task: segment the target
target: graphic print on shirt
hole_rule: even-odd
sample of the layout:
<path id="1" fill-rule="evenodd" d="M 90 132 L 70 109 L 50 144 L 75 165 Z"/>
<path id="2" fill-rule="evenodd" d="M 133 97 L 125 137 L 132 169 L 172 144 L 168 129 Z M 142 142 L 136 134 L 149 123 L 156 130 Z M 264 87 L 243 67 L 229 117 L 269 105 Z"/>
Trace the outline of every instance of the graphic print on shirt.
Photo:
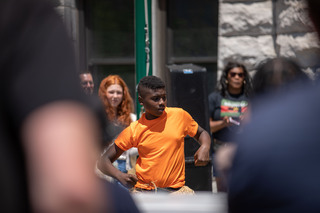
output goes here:
<path id="1" fill-rule="evenodd" d="M 221 111 L 220 116 L 222 117 L 226 116 L 233 117 L 239 117 L 244 114 L 247 109 L 248 103 L 247 101 L 235 101 L 224 99 L 222 99 L 221 102 Z"/>

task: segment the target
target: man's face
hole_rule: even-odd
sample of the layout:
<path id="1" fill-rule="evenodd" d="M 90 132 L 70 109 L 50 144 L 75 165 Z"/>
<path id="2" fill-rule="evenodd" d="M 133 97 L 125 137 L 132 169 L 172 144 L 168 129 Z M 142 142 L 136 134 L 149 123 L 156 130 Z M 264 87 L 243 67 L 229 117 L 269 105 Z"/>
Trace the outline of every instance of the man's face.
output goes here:
<path id="1" fill-rule="evenodd" d="M 161 116 L 167 105 L 166 93 L 165 89 L 160 89 L 154 90 L 146 88 L 141 88 L 141 93 L 139 96 L 139 100 L 140 104 L 143 104 L 145 111 L 145 115 L 148 120 L 152 120 L 157 118 Z"/>
<path id="2" fill-rule="evenodd" d="M 85 93 L 85 94 L 90 95 L 92 95 L 93 94 L 94 86 L 92 75 L 89 73 L 82 73 L 84 74 L 80 74 L 80 82 L 83 89 Z"/>

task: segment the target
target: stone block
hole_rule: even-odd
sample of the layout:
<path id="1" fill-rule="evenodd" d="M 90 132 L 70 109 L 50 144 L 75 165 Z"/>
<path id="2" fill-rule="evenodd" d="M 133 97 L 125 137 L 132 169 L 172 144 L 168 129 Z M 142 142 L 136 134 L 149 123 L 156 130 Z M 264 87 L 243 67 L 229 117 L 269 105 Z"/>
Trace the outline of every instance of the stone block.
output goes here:
<path id="1" fill-rule="evenodd" d="M 276 32 L 279 34 L 295 33 L 300 32 L 313 31 L 312 26 L 313 26 L 311 21 L 308 16 L 306 3 L 302 0 L 284 0 L 282 1 L 277 1 L 276 4 L 275 18 L 277 23 L 276 24 Z"/>
<path id="2" fill-rule="evenodd" d="M 265 35 L 263 36 L 253 37 L 249 36 L 227 37 L 219 37 L 218 58 L 218 68 L 219 70 L 223 69 L 224 65 L 230 60 L 237 60 L 245 64 L 249 71 L 255 68 L 256 64 L 268 57 L 275 57 L 276 55 L 275 49 L 273 43 L 273 39 L 271 35 Z"/>
<path id="3" fill-rule="evenodd" d="M 257 1 L 259 2 L 251 1 L 235 3 L 220 3 L 219 20 L 219 35 L 228 36 L 251 35 L 255 36 L 268 34 L 272 33 L 273 20 L 272 15 L 272 1 Z"/>
<path id="4" fill-rule="evenodd" d="M 307 33 L 288 34 L 278 35 L 276 42 L 278 46 L 279 50 L 279 55 L 286 57 L 296 58 L 302 67 L 311 67 L 320 66 L 320 43 L 317 36 L 316 32 L 311 32 Z"/>

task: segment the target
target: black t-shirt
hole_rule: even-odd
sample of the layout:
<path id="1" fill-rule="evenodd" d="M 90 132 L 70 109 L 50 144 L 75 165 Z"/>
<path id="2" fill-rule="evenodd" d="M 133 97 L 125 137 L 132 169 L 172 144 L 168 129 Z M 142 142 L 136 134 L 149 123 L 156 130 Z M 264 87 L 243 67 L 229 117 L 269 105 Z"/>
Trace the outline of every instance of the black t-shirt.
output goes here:
<path id="1" fill-rule="evenodd" d="M 44 105 L 59 100 L 72 100 L 79 101 L 86 104 L 85 96 L 83 94 L 80 87 L 75 65 L 72 46 L 61 19 L 55 12 L 52 6 L 43 0 L 0 0 L 0 69 L 2 80 L 0 85 L 2 96 L 0 111 L 0 196 L 0 212 L 30 212 L 27 191 L 25 161 L 20 138 L 21 127 L 25 119 L 31 112 Z"/>
<path id="2" fill-rule="evenodd" d="M 209 95 L 208 99 L 209 105 L 209 114 L 210 118 L 215 121 L 222 120 L 224 116 L 228 116 L 233 118 L 235 120 L 240 122 L 240 126 L 234 125 L 224 128 L 212 134 L 213 138 L 217 139 L 221 141 L 231 141 L 234 135 L 238 134 L 240 130 L 241 124 L 239 117 L 244 114 L 247 109 L 248 103 L 248 98 L 243 94 L 238 95 L 234 95 L 227 93 L 225 97 L 222 96 L 220 92 L 214 92 Z"/>

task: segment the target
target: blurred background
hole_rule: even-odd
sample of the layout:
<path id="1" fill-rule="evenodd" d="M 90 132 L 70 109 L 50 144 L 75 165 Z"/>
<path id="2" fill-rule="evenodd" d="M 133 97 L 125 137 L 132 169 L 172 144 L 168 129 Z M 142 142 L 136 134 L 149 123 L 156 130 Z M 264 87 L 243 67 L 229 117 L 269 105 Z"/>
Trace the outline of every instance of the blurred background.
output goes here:
<path id="1" fill-rule="evenodd" d="M 88 69 L 93 72 L 95 84 L 99 85 L 101 79 L 110 74 L 119 74 L 129 86 L 131 94 L 135 98 L 135 86 L 141 77 L 145 75 L 146 53 L 145 54 L 146 41 L 145 24 L 148 23 L 148 29 L 150 74 L 156 75 L 165 79 L 166 65 L 191 63 L 205 67 L 207 71 L 207 78 L 208 93 L 214 90 L 221 71 L 225 64 L 231 59 L 242 61 L 252 74 L 256 64 L 267 57 L 284 56 L 297 59 L 309 76 L 314 77 L 320 65 L 319 54 L 319 43 L 306 12 L 306 6 L 303 0 L 184 0 L 62 0 L 51 0 L 54 4 L 56 9 L 64 21 L 74 43 L 80 72 Z M 145 10 L 145 1 L 147 5 Z"/>

